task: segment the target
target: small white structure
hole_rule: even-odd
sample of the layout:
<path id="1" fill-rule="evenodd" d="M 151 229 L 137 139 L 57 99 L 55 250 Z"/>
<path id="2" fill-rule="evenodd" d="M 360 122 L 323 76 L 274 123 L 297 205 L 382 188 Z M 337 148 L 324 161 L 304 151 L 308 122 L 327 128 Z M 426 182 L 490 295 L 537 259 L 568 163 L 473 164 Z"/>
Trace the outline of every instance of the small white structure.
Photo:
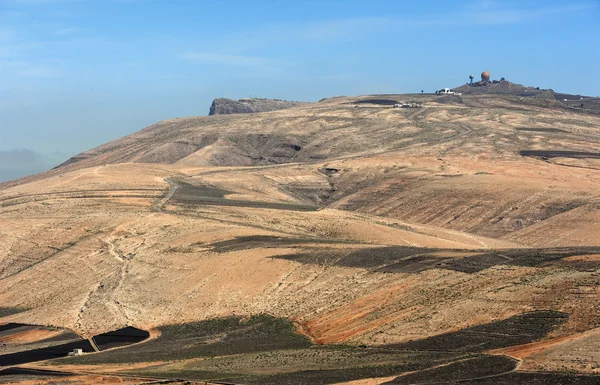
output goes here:
<path id="1" fill-rule="evenodd" d="M 394 104 L 394 108 L 421 108 L 421 105 L 414 103 L 407 103 L 402 102 Z"/>
<path id="2" fill-rule="evenodd" d="M 68 353 L 68 356 L 78 356 L 83 355 L 83 350 L 81 349 L 74 349 L 73 351 Z"/>
<path id="3" fill-rule="evenodd" d="M 441 94 L 458 95 L 462 95 L 462 93 L 459 93 L 455 92 L 448 88 L 443 88 L 442 90 L 436 91 L 437 94 Z"/>

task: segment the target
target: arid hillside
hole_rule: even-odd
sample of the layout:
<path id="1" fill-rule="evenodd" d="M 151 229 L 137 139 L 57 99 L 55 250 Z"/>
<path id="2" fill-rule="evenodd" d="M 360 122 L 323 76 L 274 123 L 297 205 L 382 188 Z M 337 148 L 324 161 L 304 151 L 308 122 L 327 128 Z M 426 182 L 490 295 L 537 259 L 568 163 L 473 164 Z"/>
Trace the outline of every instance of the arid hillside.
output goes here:
<path id="1" fill-rule="evenodd" d="M 128 375 L 242 383 L 330 384 L 370 379 L 368 383 L 424 383 L 440 376 L 466 381 L 495 376 L 511 383 L 594 383 L 600 363 L 600 115 L 562 107 L 544 100 L 507 95 L 375 95 L 332 98 L 279 111 L 171 119 L 79 155 L 49 172 L 0 185 L 0 311 L 0 321 L 63 328 L 86 338 L 128 326 L 150 331 L 150 340 L 127 347 L 46 362 L 44 368 L 97 376 Z M 0 354 L 15 354 L 25 349 L 0 331 Z M 418 103 L 424 108 L 393 108 L 388 101 Z M 36 347 L 49 337 L 30 337 Z"/>

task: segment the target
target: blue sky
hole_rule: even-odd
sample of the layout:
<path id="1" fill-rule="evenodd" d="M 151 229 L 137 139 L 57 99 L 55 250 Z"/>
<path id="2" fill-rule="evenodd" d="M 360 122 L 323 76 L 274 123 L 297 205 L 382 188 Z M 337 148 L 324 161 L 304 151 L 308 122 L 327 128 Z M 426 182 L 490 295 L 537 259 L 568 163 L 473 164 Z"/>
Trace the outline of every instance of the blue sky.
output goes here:
<path id="1" fill-rule="evenodd" d="M 162 119 L 206 114 L 214 97 L 238 98 L 251 96 L 312 101 L 331 96 L 376 93 L 403 93 L 457 86 L 467 81 L 469 74 L 488 70 L 494 78 L 506 77 L 509 81 L 567 92 L 600 95 L 600 79 L 594 75 L 600 64 L 600 0 L 545 1 L 298 1 L 70 0 L 0 0 L 0 181 L 47 169 L 75 154 L 133 132 Z"/>

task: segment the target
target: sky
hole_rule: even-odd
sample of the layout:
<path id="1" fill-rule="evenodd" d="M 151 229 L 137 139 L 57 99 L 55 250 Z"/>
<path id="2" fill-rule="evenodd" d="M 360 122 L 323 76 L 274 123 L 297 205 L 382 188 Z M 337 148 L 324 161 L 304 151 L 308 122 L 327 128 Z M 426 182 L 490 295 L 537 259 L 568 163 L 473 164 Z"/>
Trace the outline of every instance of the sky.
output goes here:
<path id="1" fill-rule="evenodd" d="M 509 81 L 563 92 L 600 96 L 600 77 L 592 75 L 600 68 L 600 0 L 458 1 L 345 1 L 231 0 L 223 1 L 181 0 L 0 0 L 0 182 L 46 170 L 81 152 L 129 134 L 161 120 L 176 117 L 206 115 L 214 97 L 259 97 L 312 101 L 331 96 L 388 93 L 430 92 L 446 87 L 455 87 L 468 81 L 468 75 L 488 70 L 494 80 L 504 76 Z"/>

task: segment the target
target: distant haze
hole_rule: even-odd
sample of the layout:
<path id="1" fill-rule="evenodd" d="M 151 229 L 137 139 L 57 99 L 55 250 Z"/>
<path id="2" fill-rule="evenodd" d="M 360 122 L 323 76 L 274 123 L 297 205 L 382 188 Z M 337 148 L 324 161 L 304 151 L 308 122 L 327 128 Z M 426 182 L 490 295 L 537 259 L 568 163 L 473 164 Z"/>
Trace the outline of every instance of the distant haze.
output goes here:
<path id="1" fill-rule="evenodd" d="M 82 151 L 136 131 L 162 119 L 207 114 L 213 98 L 265 97 L 312 102 L 327 96 L 430 91 L 467 83 L 469 75 L 489 71 L 493 80 L 504 77 L 513 82 L 584 95 L 600 95 L 600 82 L 595 75 L 600 54 L 595 48 L 600 31 L 600 3 L 596 1 L 465 1 L 432 3 L 373 1 L 220 2 L 115 0 L 0 0 L 0 181 L 43 171 Z"/>

